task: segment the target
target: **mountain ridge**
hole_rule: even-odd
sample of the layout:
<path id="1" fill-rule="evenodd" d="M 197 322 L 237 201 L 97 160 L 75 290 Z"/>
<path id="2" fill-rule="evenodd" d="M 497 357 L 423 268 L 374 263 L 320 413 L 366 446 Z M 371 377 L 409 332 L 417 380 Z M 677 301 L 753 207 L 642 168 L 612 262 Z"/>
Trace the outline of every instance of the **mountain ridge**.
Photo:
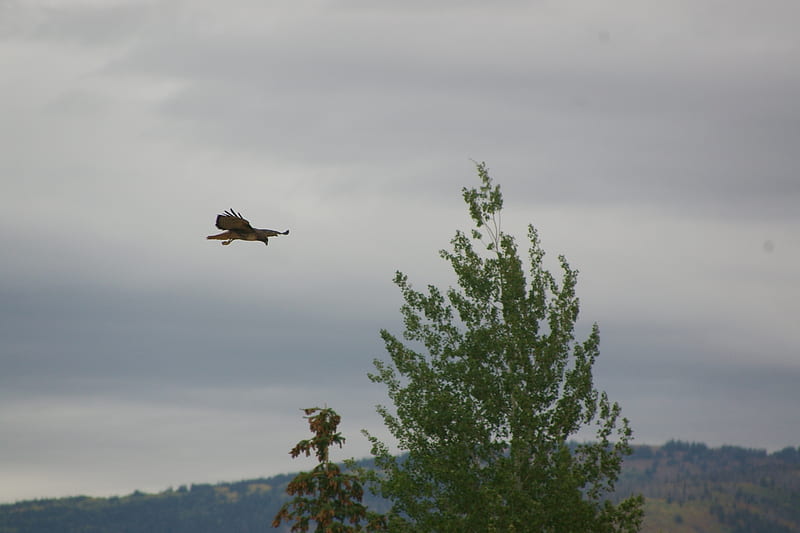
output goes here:
<path id="1" fill-rule="evenodd" d="M 633 454 L 626 459 L 613 498 L 623 498 L 630 494 L 642 494 L 646 497 L 644 533 L 661 531 L 723 533 L 800 533 L 800 448 L 789 447 L 769 454 L 764 450 L 727 446 L 712 449 L 701 443 L 672 440 L 661 446 L 636 445 Z M 106 533 L 155 533 L 212 532 L 247 533 L 259 531 L 283 531 L 271 528 L 270 524 L 279 507 L 286 501 L 285 486 L 296 474 L 280 475 L 232 482 L 190 484 L 156 493 L 134 492 L 126 496 L 98 497 L 79 496 L 30 500 L 0 505 L 0 533 L 38 533 L 48 531 Z M 367 493 L 364 503 L 378 512 L 387 511 L 389 503 Z M 371 460 L 365 458 L 360 464 L 370 464 Z"/>

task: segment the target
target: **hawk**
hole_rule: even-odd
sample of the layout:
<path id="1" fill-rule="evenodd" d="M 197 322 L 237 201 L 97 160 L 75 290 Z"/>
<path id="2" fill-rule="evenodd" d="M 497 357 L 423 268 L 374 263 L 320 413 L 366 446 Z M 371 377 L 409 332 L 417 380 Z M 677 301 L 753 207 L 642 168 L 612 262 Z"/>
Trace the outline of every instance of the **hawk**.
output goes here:
<path id="1" fill-rule="evenodd" d="M 217 235 L 208 236 L 207 239 L 223 240 L 222 245 L 229 245 L 233 240 L 260 241 L 268 246 L 268 238 L 280 235 L 289 235 L 289 230 L 282 232 L 269 229 L 259 229 L 253 228 L 247 220 L 243 218 L 241 214 L 231 209 L 223 214 L 218 215 L 216 219 L 216 227 L 222 230 L 227 230 L 222 233 Z"/>

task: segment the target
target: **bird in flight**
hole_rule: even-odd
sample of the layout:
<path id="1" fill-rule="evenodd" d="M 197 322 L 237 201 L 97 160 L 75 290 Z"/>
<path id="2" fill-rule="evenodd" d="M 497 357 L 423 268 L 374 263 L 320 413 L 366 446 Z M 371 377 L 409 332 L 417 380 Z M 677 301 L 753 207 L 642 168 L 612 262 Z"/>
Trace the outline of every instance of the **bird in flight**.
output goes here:
<path id="1" fill-rule="evenodd" d="M 289 235 L 289 230 L 282 232 L 269 229 L 261 229 L 253 228 L 247 220 L 243 218 L 241 214 L 231 209 L 223 214 L 218 215 L 216 219 L 216 227 L 225 231 L 217 235 L 208 236 L 207 239 L 223 240 L 222 245 L 229 245 L 233 240 L 260 241 L 268 246 L 268 238 L 280 235 Z"/>

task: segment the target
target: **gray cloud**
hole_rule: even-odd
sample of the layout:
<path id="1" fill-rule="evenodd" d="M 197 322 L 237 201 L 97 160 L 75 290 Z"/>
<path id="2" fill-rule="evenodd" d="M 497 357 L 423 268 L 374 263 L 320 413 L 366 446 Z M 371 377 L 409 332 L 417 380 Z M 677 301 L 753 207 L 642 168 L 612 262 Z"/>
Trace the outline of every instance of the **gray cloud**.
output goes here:
<path id="1" fill-rule="evenodd" d="M 471 159 L 485 160 L 507 196 L 503 227 L 522 238 L 529 221 L 538 226 L 551 262 L 561 252 L 581 271 L 582 328 L 599 321 L 604 341 L 596 378 L 631 418 L 640 443 L 675 438 L 776 448 L 796 444 L 796 372 L 800 223 L 797 216 L 798 71 L 795 3 L 625 2 L 608 12 L 579 4 L 510 3 L 487 10 L 477 3 L 454 2 L 447 8 L 378 2 L 277 8 L 258 2 L 172 2 L 48 5 L 31 2 L 0 3 L 0 38 L 4 42 L 0 175 L 3 198 L 0 273 L 0 422 L 9 438 L 0 455 L 0 500 L 87 492 L 101 494 L 294 470 L 285 453 L 305 430 L 297 408 L 324 402 L 340 410 L 353 438 L 360 428 L 381 426 L 372 408 L 383 396 L 365 377 L 373 357 L 382 356 L 378 328 L 400 329 L 399 296 L 390 281 L 395 268 L 406 271 L 417 286 L 453 282 L 436 253 L 467 220 L 459 196 L 461 186 L 475 184 Z M 207 243 L 216 213 L 233 206 L 257 225 L 292 230 L 269 245 Z M 368 446 L 354 437 L 352 455 L 365 454 Z"/>
<path id="2" fill-rule="evenodd" d="M 278 158 L 339 165 L 355 162 L 371 167 L 387 158 L 427 162 L 489 154 L 521 173 L 538 161 L 545 179 L 537 182 L 537 197 L 549 201 L 661 203 L 665 198 L 696 213 L 711 209 L 757 217 L 790 215 L 798 194 L 790 146 L 797 143 L 799 117 L 790 104 L 800 84 L 797 74 L 786 69 L 795 42 L 777 37 L 769 42 L 745 32 L 733 36 L 722 26 L 711 39 L 698 32 L 664 31 L 660 38 L 630 30 L 606 44 L 585 27 L 560 35 L 544 28 L 537 17 L 503 13 L 484 22 L 485 39 L 475 38 L 475 12 L 458 12 L 446 35 L 440 30 L 444 20 L 381 13 L 360 17 L 295 18 L 274 32 L 198 34 L 143 44 L 109 67 L 111 73 L 128 71 L 183 80 L 183 87 L 162 103 L 161 110 L 184 126 L 181 131 L 208 145 L 273 154 Z M 420 174 L 411 178 L 418 187 L 427 179 Z"/>

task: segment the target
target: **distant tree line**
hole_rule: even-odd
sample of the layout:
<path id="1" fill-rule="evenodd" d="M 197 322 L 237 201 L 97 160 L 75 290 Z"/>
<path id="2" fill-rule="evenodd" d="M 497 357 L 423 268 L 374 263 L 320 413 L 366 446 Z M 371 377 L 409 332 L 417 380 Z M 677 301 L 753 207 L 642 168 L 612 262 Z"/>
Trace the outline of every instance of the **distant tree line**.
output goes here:
<path id="1" fill-rule="evenodd" d="M 670 446 L 634 446 L 632 455 L 625 461 L 616 492 L 627 494 L 644 494 L 654 509 L 660 505 L 668 509 L 670 520 L 679 513 L 683 519 L 682 527 L 692 527 L 691 515 L 681 510 L 693 505 L 705 508 L 711 523 L 696 524 L 708 533 L 736 531 L 754 533 L 800 533 L 800 451 L 794 447 L 769 454 L 761 451 L 735 447 L 707 448 L 703 462 Z M 273 530 L 269 525 L 283 504 L 290 500 L 285 488 L 296 475 L 283 475 L 233 483 L 197 484 L 155 494 L 135 493 L 127 496 L 107 498 L 82 497 L 31 501 L 0 505 L 0 533 L 219 533 L 259 533 L 288 531 L 288 526 Z M 363 504 L 374 511 L 385 514 L 389 509 L 390 503 L 365 491 Z M 676 456 L 676 464 L 668 466 L 665 460 L 671 452 Z M 657 462 L 658 466 L 649 478 L 642 473 Z M 659 529 L 648 529 L 648 516 L 646 512 L 643 533 L 655 532 Z M 730 462 L 731 455 L 745 457 L 744 462 Z M 372 460 L 364 460 L 354 466 L 371 467 Z"/>

